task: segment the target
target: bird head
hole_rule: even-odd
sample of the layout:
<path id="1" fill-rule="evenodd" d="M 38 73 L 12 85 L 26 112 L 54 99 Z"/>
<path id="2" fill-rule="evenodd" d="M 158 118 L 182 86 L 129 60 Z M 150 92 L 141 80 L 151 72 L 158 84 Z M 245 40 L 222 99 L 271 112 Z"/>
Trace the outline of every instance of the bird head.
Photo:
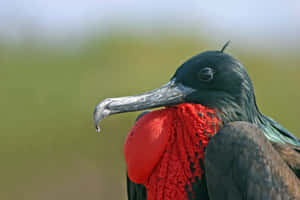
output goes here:
<path id="1" fill-rule="evenodd" d="M 224 48 L 220 51 L 207 51 L 199 54 L 191 58 L 181 65 L 168 83 L 155 90 L 139 95 L 105 99 L 97 105 L 94 111 L 94 124 L 97 130 L 100 131 L 98 125 L 101 120 L 106 117 L 113 114 L 142 110 L 165 106 L 170 106 L 185 103 L 196 103 L 219 111 L 220 118 L 224 121 L 233 121 L 237 120 L 252 121 L 251 116 L 255 114 L 257 108 L 251 81 L 245 68 L 239 61 L 228 54 L 223 52 Z"/>

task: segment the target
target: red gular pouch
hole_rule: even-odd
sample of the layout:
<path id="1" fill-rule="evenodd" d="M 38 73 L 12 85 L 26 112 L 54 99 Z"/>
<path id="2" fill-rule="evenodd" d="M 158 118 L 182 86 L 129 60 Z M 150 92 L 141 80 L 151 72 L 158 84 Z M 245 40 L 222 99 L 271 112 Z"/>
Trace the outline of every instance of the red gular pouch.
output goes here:
<path id="1" fill-rule="evenodd" d="M 170 121 L 167 117 L 171 117 L 169 109 L 162 109 L 148 113 L 140 118 L 135 124 L 126 139 L 124 150 L 125 159 L 127 164 L 127 171 L 131 181 L 141 184 L 145 184 L 149 177 L 153 169 L 160 159 L 165 150 L 168 143 L 171 132 L 165 128 L 171 126 Z"/>
<path id="2" fill-rule="evenodd" d="M 135 183 L 142 184 L 147 188 L 147 200 L 183 200 L 187 199 L 187 195 L 186 186 L 191 192 L 191 185 L 197 176 L 200 181 L 203 173 L 200 164 L 200 160 L 204 160 L 204 149 L 208 143 L 210 137 L 214 135 L 219 129 L 220 120 L 216 116 L 214 110 L 205 107 L 199 104 L 191 104 L 185 103 L 176 106 L 172 106 L 151 112 L 143 116 L 137 121 L 127 137 L 124 147 L 124 152 L 128 175 L 129 179 Z"/>

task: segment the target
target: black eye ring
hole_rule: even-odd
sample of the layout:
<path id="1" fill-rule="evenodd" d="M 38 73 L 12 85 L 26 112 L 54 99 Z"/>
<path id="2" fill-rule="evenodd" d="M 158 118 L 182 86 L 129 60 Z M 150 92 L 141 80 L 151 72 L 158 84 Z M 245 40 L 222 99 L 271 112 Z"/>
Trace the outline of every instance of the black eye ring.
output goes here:
<path id="1" fill-rule="evenodd" d="M 197 74 L 199 79 L 202 81 L 203 81 L 207 82 L 212 80 L 214 76 L 215 72 L 215 70 L 209 67 L 206 67 L 202 69 L 197 73 L 199 74 Z"/>

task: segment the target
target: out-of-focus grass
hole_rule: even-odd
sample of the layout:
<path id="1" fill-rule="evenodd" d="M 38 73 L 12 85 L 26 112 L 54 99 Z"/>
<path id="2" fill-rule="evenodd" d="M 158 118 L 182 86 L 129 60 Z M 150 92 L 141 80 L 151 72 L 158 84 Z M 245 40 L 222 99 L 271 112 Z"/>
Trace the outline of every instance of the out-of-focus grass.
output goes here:
<path id="1" fill-rule="evenodd" d="M 136 113 L 129 113 L 111 117 L 102 122 L 102 133 L 97 135 L 93 127 L 92 114 L 95 105 L 104 98 L 142 93 L 159 86 L 168 81 L 178 66 L 188 58 L 202 51 L 210 49 L 220 49 L 221 44 L 216 47 L 195 38 L 162 36 L 156 39 L 152 38 L 139 38 L 126 35 L 115 35 L 97 40 L 92 40 L 82 44 L 80 48 L 76 50 L 40 46 L 33 41 L 22 45 L 14 46 L 0 46 L 0 89 L 1 93 L 0 104 L 1 113 L 0 118 L 0 153 L 1 157 L 0 172 L 0 199 L 7 199 L 93 199 L 125 199 L 125 166 L 122 153 L 123 143 L 128 132 L 134 121 Z M 274 56 L 271 52 L 247 51 L 232 45 L 227 51 L 239 58 L 248 70 L 253 81 L 259 106 L 264 113 L 273 117 L 296 135 L 300 137 L 300 127 L 298 126 L 300 94 L 300 58 L 287 54 L 283 56 Z"/>

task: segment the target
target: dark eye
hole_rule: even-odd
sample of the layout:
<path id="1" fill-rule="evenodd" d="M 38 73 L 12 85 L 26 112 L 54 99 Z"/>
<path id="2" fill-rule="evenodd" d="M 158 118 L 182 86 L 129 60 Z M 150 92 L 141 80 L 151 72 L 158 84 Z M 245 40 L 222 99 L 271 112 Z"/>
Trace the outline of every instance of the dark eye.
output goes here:
<path id="1" fill-rule="evenodd" d="M 214 71 L 213 69 L 209 67 L 206 67 L 202 69 L 198 72 L 198 78 L 202 81 L 208 81 L 212 80 L 214 75 Z"/>

